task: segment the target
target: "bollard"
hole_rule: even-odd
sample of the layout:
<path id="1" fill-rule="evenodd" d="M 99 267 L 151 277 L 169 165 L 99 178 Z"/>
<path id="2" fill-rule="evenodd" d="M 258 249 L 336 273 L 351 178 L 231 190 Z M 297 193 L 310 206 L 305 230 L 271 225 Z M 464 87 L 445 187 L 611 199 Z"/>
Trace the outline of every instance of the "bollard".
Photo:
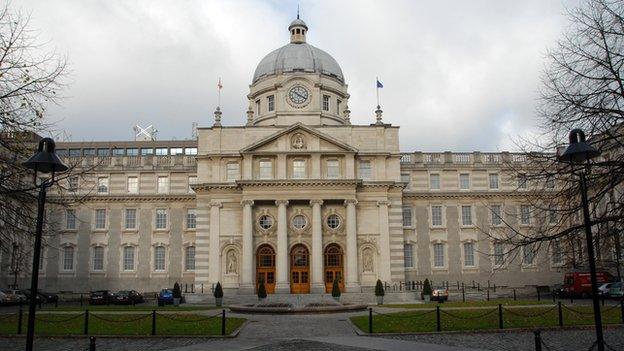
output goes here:
<path id="1" fill-rule="evenodd" d="M 201 287 L 201 292 L 203 295 L 204 291 L 204 285 L 202 282 Z"/>
<path id="2" fill-rule="evenodd" d="M 462 302 L 466 303 L 464 302 L 466 302 L 465 295 L 465 287 L 463 282 L 462 284 Z"/>
<path id="3" fill-rule="evenodd" d="M 226 313 L 225 309 L 222 309 L 221 327 L 221 335 L 224 336 L 226 332 Z"/>
<path id="4" fill-rule="evenodd" d="M 481 291 L 480 285 L 480 281 L 478 284 L 477 282 L 477 290 L 480 291 Z"/>
<path id="5" fill-rule="evenodd" d="M 22 328 L 23 314 L 23 310 L 21 306 L 20 306 L 18 314 L 18 326 L 17 333 L 18 335 L 22 333 Z"/>
<path id="6" fill-rule="evenodd" d="M 537 298 L 538 302 L 541 301 L 540 291 L 539 288 L 536 288 L 537 294 Z"/>
<path id="7" fill-rule="evenodd" d="M 558 303 L 558 318 L 559 326 L 562 327 L 563 327 L 563 322 L 562 305 L 560 301 Z"/>
<path id="8" fill-rule="evenodd" d="M 369 334 L 372 334 L 373 332 L 373 312 L 372 308 L 369 308 Z"/>
<path id="9" fill-rule="evenodd" d="M 194 283 L 191 283 L 191 293 L 194 293 Z"/>
<path id="10" fill-rule="evenodd" d="M 542 351 L 541 335 L 539 330 L 535 330 L 537 331 L 534 331 L 535 339 L 535 351 Z"/>
<path id="11" fill-rule="evenodd" d="M 440 332 L 441 330 L 440 310 L 440 307 L 438 306 L 436 306 L 436 321 L 437 331 Z"/>
<path id="12" fill-rule="evenodd" d="M 89 351 L 96 351 L 96 338 L 92 336 L 89 339 Z"/>
<path id="13" fill-rule="evenodd" d="M 185 291 L 183 292 L 188 293 L 188 283 L 185 283 Z"/>
<path id="14" fill-rule="evenodd" d="M 487 301 L 490 301 L 490 291 L 488 287 L 487 294 Z"/>
<path id="15" fill-rule="evenodd" d="M 88 335 L 88 331 L 89 317 L 89 310 L 87 309 L 85 310 L 84 325 L 84 335 Z"/>
<path id="16" fill-rule="evenodd" d="M 516 300 L 516 289 L 513 289 L 513 298 L 515 302 Z"/>
<path id="17" fill-rule="evenodd" d="M 152 328 L 151 335 L 156 335 L 156 310 L 153 310 L 152 313 Z"/>
<path id="18" fill-rule="evenodd" d="M 498 304 L 499 320 L 499 329 L 504 329 L 503 314 L 502 304 Z"/>
<path id="19" fill-rule="evenodd" d="M 460 284 L 458 280 L 457 282 L 457 290 L 461 289 L 460 288 Z"/>

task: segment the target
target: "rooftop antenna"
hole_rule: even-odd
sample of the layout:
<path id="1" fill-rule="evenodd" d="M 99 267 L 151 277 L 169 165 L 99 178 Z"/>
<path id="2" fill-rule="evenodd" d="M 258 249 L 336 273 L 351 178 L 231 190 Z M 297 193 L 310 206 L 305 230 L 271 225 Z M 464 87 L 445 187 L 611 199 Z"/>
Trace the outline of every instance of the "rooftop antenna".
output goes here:
<path id="1" fill-rule="evenodd" d="M 297 6 L 297 19 L 301 19 L 300 18 L 299 11 L 300 13 L 299 8 L 299 3 Z"/>
<path id="2" fill-rule="evenodd" d="M 137 124 L 133 128 L 133 129 L 135 133 L 135 141 L 155 141 L 156 139 L 156 135 L 159 131 L 152 125 L 147 126 L 149 127 L 144 128 Z"/>

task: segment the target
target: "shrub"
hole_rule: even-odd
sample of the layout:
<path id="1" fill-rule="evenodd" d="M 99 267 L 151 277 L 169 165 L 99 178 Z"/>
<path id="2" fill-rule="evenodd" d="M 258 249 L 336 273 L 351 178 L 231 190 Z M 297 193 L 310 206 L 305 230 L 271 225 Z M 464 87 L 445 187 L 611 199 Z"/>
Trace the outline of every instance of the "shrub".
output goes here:
<path id="1" fill-rule="evenodd" d="M 172 293 L 173 294 L 173 298 L 181 298 L 182 295 L 181 290 L 179 284 L 176 282 L 174 285 Z"/>
<path id="2" fill-rule="evenodd" d="M 258 298 L 263 299 L 267 297 L 266 287 L 265 286 L 264 281 L 262 278 L 259 283 L 257 295 L 258 295 Z"/>
<path id="3" fill-rule="evenodd" d="M 385 294 L 384 288 L 382 283 L 381 280 L 378 279 L 376 283 L 375 290 L 375 295 L 378 296 L 384 296 Z"/>
<path id="4" fill-rule="evenodd" d="M 223 296 L 223 290 L 221 285 L 220 282 L 217 282 L 215 289 L 213 294 L 215 298 L 222 298 Z"/>
<path id="5" fill-rule="evenodd" d="M 331 295 L 332 293 L 332 297 L 340 297 L 341 295 L 341 293 L 339 285 L 339 281 L 338 276 L 335 276 L 333 281 L 332 290 Z"/>
<path id="6" fill-rule="evenodd" d="M 430 283 L 428 279 L 425 279 L 423 286 L 423 290 L 422 293 L 423 295 L 427 295 L 431 296 L 432 294 L 432 288 Z"/>

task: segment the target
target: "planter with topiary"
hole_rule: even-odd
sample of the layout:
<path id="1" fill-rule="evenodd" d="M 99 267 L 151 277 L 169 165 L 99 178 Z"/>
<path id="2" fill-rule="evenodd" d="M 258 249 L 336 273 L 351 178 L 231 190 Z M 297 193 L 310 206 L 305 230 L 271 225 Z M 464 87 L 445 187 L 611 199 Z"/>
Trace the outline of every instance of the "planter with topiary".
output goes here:
<path id="1" fill-rule="evenodd" d="M 430 302 L 432 293 L 432 288 L 430 283 L 428 279 L 425 279 L 423 286 L 422 295 L 421 299 L 422 298 L 425 302 Z"/>
<path id="2" fill-rule="evenodd" d="M 384 286 L 383 288 L 383 283 L 378 279 L 376 283 L 375 290 L 375 294 L 377 298 L 377 304 L 382 306 L 385 293 Z"/>
<path id="3" fill-rule="evenodd" d="M 334 300 L 338 302 L 340 299 L 341 293 L 339 283 L 339 279 L 337 275 L 334 278 L 332 287 L 332 291 L 331 293 Z"/>
<path id="4" fill-rule="evenodd" d="M 265 300 L 267 296 L 266 288 L 263 279 L 261 279 L 259 283 L 257 294 L 259 302 L 261 302 Z"/>
<path id="5" fill-rule="evenodd" d="M 176 282 L 174 285 L 172 293 L 173 298 L 173 302 L 174 306 L 179 306 L 180 304 L 181 299 L 182 295 L 180 287 L 178 283 Z"/>
<path id="6" fill-rule="evenodd" d="M 221 285 L 218 281 L 215 287 L 213 295 L 214 295 L 215 299 L 215 303 L 217 307 L 221 307 L 222 306 L 223 294 L 223 290 Z"/>

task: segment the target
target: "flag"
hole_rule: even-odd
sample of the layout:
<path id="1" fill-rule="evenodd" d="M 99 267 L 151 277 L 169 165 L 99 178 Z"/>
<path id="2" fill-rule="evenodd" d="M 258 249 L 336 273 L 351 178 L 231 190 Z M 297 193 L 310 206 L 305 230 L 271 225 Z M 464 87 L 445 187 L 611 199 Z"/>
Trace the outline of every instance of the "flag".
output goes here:
<path id="1" fill-rule="evenodd" d="M 376 87 L 379 88 L 383 88 L 383 85 L 377 78 L 376 83 Z"/>
<path id="2" fill-rule="evenodd" d="M 218 86 L 217 84 L 219 90 L 221 90 L 223 86 L 222 87 L 221 78 L 219 78 L 218 82 Z"/>

